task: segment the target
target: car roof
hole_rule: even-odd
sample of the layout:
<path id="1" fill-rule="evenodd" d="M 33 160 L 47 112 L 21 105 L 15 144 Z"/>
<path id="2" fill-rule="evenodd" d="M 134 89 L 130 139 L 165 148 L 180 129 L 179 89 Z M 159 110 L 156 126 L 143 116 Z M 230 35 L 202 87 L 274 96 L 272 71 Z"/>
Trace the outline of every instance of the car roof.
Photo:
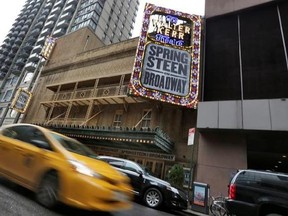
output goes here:
<path id="1" fill-rule="evenodd" d="M 119 160 L 127 162 L 131 162 L 137 164 L 136 162 L 130 160 L 117 157 L 109 156 L 107 156 L 99 155 L 98 158 L 103 158 L 112 159 Z"/>
<path id="2" fill-rule="evenodd" d="M 239 170 L 239 174 L 241 172 L 246 172 L 244 171 L 248 172 L 261 173 L 262 173 L 274 175 L 278 175 L 287 176 L 288 174 L 286 173 L 277 172 L 268 170 L 262 170 L 246 169 L 242 169 L 244 170 Z"/>

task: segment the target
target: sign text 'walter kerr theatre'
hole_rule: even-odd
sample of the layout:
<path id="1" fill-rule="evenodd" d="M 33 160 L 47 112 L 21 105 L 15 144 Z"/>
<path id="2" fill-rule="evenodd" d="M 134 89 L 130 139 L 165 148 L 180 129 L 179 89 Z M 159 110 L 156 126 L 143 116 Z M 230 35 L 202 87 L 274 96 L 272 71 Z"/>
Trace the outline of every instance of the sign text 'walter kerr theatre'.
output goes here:
<path id="1" fill-rule="evenodd" d="M 137 96 L 141 96 L 153 99 L 171 103 L 178 105 L 190 107 L 195 107 L 197 103 L 199 78 L 200 54 L 201 26 L 201 16 L 191 15 L 160 7 L 150 4 L 146 4 L 144 14 L 144 18 L 141 35 L 140 35 L 133 72 L 131 77 L 130 88 L 130 93 Z"/>

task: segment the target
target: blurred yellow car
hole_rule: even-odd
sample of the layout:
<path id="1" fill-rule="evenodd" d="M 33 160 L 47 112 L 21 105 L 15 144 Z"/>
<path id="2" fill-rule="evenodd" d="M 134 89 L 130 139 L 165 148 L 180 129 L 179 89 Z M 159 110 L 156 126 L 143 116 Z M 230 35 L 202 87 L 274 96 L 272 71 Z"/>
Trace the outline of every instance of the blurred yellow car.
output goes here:
<path id="1" fill-rule="evenodd" d="M 131 208 L 132 190 L 128 177 L 122 174 L 105 162 L 97 160 L 97 155 L 87 147 L 76 140 L 36 125 L 28 124 L 13 124 L 0 128 L 0 175 L 18 184 L 35 192 L 36 199 L 39 203 L 48 208 L 53 208 L 60 202 L 72 206 L 88 210 L 107 211 L 119 211 Z"/>

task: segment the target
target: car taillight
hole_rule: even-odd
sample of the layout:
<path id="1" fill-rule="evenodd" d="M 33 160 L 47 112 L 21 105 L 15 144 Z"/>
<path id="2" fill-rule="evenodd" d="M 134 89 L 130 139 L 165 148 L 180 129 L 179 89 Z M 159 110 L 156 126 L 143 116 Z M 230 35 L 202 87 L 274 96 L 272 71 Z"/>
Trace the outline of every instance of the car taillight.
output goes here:
<path id="1" fill-rule="evenodd" d="M 235 199 L 236 197 L 236 185 L 234 184 L 230 184 L 229 189 L 229 199 Z"/>

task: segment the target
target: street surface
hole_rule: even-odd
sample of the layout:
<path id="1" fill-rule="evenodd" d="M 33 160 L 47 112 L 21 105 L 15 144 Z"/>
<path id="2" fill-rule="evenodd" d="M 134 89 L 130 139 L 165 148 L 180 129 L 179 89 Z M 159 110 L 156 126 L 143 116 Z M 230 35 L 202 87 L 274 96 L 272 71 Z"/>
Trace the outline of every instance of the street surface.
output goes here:
<path id="1" fill-rule="evenodd" d="M 61 216 L 65 215 L 74 216 L 72 215 L 79 216 L 137 216 L 185 216 L 185 213 L 165 210 L 157 210 L 149 208 L 141 204 L 137 203 L 133 203 L 133 207 L 131 210 L 120 212 L 114 213 L 110 213 L 90 212 L 72 208 L 65 206 L 61 206 L 53 211 L 47 209 L 41 206 L 34 201 L 33 193 L 23 188 L 1 178 L 0 179 L 0 216 Z"/>

